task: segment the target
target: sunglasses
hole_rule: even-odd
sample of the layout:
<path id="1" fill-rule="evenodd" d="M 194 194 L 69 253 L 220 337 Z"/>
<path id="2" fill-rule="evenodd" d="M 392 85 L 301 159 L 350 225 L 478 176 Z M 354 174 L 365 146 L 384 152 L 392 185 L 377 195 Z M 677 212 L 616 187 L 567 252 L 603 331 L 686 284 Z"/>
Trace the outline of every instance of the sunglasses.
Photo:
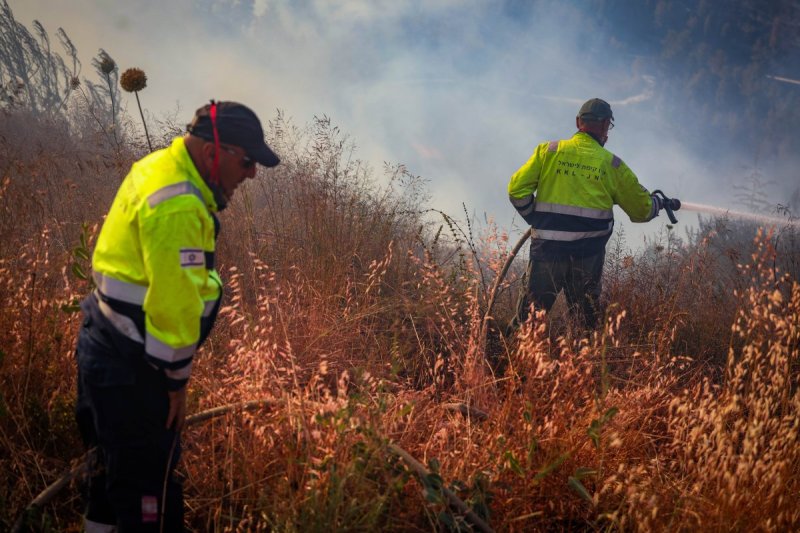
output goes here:
<path id="1" fill-rule="evenodd" d="M 240 164 L 243 168 L 248 169 L 253 167 L 256 162 L 247 155 L 243 155 L 240 160 Z M 221 149 L 233 155 L 239 156 L 239 153 L 233 148 L 224 145 L 220 145 Z"/>

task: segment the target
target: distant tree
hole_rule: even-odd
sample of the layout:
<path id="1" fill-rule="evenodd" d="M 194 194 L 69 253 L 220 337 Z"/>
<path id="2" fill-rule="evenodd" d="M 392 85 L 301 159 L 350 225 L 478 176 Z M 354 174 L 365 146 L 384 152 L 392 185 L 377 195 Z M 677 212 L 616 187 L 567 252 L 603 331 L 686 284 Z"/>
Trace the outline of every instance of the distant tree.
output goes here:
<path id="1" fill-rule="evenodd" d="M 800 86 L 778 80 L 774 77 L 800 79 L 800 0 L 730 0 L 723 2 L 704 0 L 662 0 L 606 2 L 596 0 L 590 3 L 599 26 L 615 28 L 614 37 L 617 47 L 631 52 L 638 62 L 642 53 L 650 57 L 650 66 L 659 78 L 658 98 L 662 107 L 675 110 L 670 116 L 671 125 L 683 129 L 688 144 L 701 147 L 707 156 L 723 155 L 732 149 L 749 150 L 763 158 L 800 154 L 800 140 L 792 129 L 800 117 Z"/>
<path id="2" fill-rule="evenodd" d="M 774 185 L 774 181 L 769 180 L 765 180 L 763 175 L 757 167 L 753 167 L 751 171 L 744 179 L 744 183 L 738 184 L 733 184 L 735 202 L 754 213 L 765 213 L 774 212 L 775 204 L 769 200 L 769 196 L 767 190 L 769 186 Z"/>

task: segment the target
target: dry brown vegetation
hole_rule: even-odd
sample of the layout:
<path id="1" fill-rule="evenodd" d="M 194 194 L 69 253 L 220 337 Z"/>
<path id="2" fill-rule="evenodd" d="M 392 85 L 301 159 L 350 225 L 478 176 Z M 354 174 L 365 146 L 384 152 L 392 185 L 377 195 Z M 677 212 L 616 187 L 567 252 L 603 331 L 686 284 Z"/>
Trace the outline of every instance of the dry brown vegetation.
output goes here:
<path id="1" fill-rule="evenodd" d="M 481 228 L 428 208 L 424 182 L 401 166 L 387 166 L 378 173 L 356 158 L 353 143 L 323 116 L 301 128 L 279 114 L 268 125 L 269 142 L 282 157 L 282 165 L 249 182 L 225 213 L 218 255 L 226 286 L 224 311 L 213 334 L 200 353 L 189 388 L 191 412 L 252 400 L 266 400 L 264 409 L 233 412 L 187 427 L 182 465 L 191 531 L 392 531 L 469 530 L 471 524 L 446 504 L 444 489 L 450 489 L 495 530 L 787 531 L 800 529 L 800 328 L 800 243 L 793 227 L 762 231 L 725 219 L 709 219 L 684 239 L 670 228 L 633 254 L 619 231 L 609 250 L 605 281 L 606 317 L 602 327 L 585 335 L 560 311 L 536 315 L 509 339 L 492 327 L 487 344 L 481 336 L 488 293 L 511 247 L 507 233 L 489 224 Z M 103 51 L 95 60 L 96 82 L 79 78 L 78 54 L 63 29 L 56 32 L 64 53 L 59 57 L 39 23 L 30 31 L 14 19 L 6 0 L 0 0 L 0 337 L 0 530 L 9 530 L 38 493 L 84 459 L 84 452 L 74 423 L 76 303 L 88 293 L 91 245 L 116 189 L 131 163 L 144 153 L 145 140 L 120 108 L 116 63 Z M 82 511 L 79 479 L 66 486 L 45 507 L 25 513 L 24 527 L 37 531 L 79 531 Z M 525 265 L 520 259 L 500 288 L 492 325 L 508 322 Z M 399 445 L 431 470 L 418 478 L 395 453 Z M 164 146 L 179 128 L 164 119 L 153 142 Z M 455 402 L 479 408 L 487 417 L 469 417 L 447 408 Z"/>
<path id="2" fill-rule="evenodd" d="M 462 517 L 445 506 L 441 486 L 449 487 L 498 531 L 567 530 L 796 530 L 800 525 L 800 443 L 799 334 L 800 290 L 793 272 L 797 251 L 787 233 L 729 234 L 714 220 L 686 243 L 671 233 L 636 255 L 619 243 L 610 250 L 605 291 L 610 304 L 603 328 L 583 337 L 561 317 L 536 315 L 508 340 L 492 331 L 487 355 L 479 333 L 490 285 L 509 249 L 508 238 L 491 226 L 479 237 L 450 219 L 434 224 L 420 212 L 425 203 L 423 183 L 400 167 L 386 168 L 382 180 L 353 156 L 350 141 L 323 118 L 302 129 L 279 115 L 270 123 L 270 140 L 285 162 L 249 185 L 223 216 L 219 269 L 227 281 L 225 308 L 213 336 L 201 352 L 190 387 L 190 411 L 254 399 L 271 399 L 270 408 L 220 417 L 188 428 L 181 471 L 185 479 L 189 525 L 193 530 L 360 531 L 421 531 L 469 528 Z M 87 292 L 88 253 L 99 223 L 136 150 L 76 137 L 64 122 L 52 123 L 14 110 L 5 112 L 0 133 L 0 297 L 0 529 L 9 528 L 33 497 L 83 456 L 72 414 L 75 390 L 74 341 L 80 318 L 71 306 Z M 74 483 L 28 520 L 33 529 L 76 530 L 80 527 L 79 483 Z M 430 467 L 432 474 L 419 481 L 389 448 L 393 442 Z M 501 323 L 509 317 L 519 272 L 507 279 L 495 313 Z M 484 422 L 444 409 L 448 402 L 464 402 L 488 413 Z"/>

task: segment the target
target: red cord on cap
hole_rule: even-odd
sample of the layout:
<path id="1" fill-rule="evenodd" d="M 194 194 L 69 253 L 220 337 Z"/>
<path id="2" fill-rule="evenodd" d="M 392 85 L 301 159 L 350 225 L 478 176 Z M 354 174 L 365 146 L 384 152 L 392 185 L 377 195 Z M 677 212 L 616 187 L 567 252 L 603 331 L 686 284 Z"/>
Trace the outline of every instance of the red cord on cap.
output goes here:
<path id="1" fill-rule="evenodd" d="M 211 175 L 211 183 L 215 184 L 219 184 L 219 159 L 220 145 L 219 136 L 216 123 L 217 115 L 217 103 L 213 100 L 211 100 L 210 112 L 210 116 L 214 138 L 215 146 L 214 160 Z"/>

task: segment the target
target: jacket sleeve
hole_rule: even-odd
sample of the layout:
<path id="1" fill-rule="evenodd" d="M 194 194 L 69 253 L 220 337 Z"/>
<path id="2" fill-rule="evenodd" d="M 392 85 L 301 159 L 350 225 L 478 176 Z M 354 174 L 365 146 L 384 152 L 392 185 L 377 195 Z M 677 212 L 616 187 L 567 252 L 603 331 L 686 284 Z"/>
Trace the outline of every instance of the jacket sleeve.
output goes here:
<path id="1" fill-rule="evenodd" d="M 655 217 L 659 213 L 656 205 L 648 190 L 640 184 L 636 176 L 633 172 L 625 163 L 620 160 L 618 166 L 612 169 L 614 171 L 614 187 L 612 193 L 614 202 L 619 205 L 628 216 L 633 223 L 646 222 Z"/>
<path id="2" fill-rule="evenodd" d="M 513 174 L 508 185 L 508 192 L 510 201 L 520 215 L 528 224 L 532 223 L 532 217 L 535 205 L 535 199 L 534 194 L 537 189 L 544 158 L 548 144 L 544 143 L 538 146 L 528 161 Z"/>
<path id="3" fill-rule="evenodd" d="M 200 289 L 208 280 L 204 251 L 204 230 L 201 217 L 192 208 L 155 214 L 140 223 L 141 246 L 145 271 L 149 284 L 143 307 L 145 314 L 145 350 L 149 362 L 164 370 L 170 390 L 176 390 L 184 386 L 190 377 L 192 362 L 200 337 L 200 322 L 204 307 Z"/>

